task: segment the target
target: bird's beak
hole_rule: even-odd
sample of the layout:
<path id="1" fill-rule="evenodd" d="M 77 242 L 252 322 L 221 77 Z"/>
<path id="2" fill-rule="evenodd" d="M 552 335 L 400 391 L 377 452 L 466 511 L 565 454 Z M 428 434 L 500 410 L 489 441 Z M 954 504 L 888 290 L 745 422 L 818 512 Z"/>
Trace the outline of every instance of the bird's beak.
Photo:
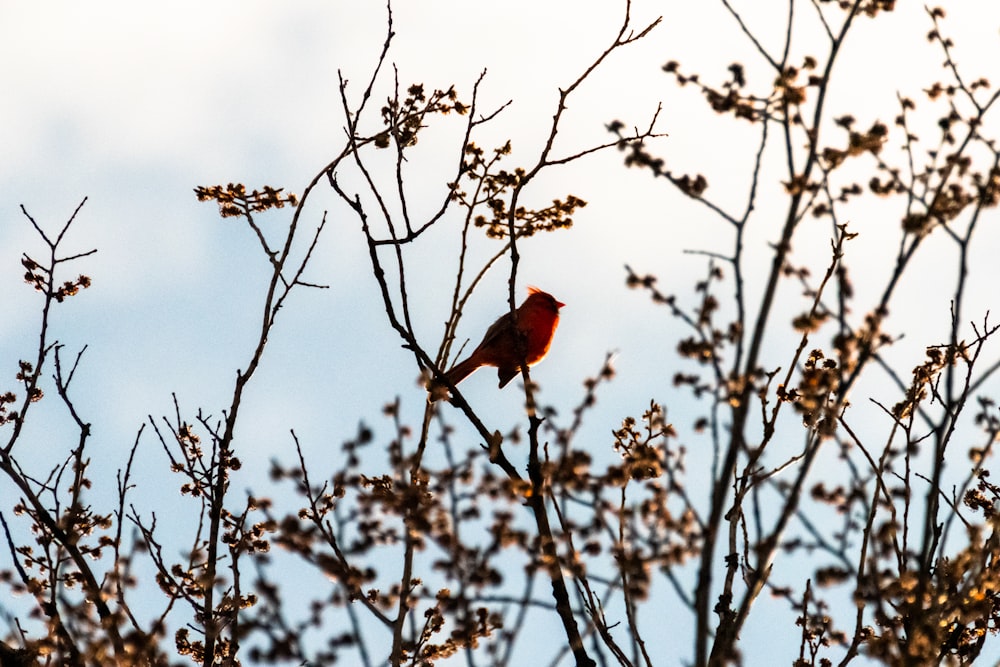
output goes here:
<path id="1" fill-rule="evenodd" d="M 557 300 L 555 301 L 557 308 L 561 308 L 565 306 L 565 304 L 564 303 Z"/>

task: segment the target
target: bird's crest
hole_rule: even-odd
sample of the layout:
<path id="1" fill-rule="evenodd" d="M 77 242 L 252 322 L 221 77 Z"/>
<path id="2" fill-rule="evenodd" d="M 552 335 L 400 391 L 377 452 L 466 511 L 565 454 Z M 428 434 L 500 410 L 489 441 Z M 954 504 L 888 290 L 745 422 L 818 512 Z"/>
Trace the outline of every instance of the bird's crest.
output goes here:
<path id="1" fill-rule="evenodd" d="M 527 288 L 529 296 L 536 294 L 543 295 L 551 300 L 557 310 L 560 308 L 565 306 L 565 304 L 559 301 L 554 297 L 543 290 L 534 286 L 529 285 Z"/>

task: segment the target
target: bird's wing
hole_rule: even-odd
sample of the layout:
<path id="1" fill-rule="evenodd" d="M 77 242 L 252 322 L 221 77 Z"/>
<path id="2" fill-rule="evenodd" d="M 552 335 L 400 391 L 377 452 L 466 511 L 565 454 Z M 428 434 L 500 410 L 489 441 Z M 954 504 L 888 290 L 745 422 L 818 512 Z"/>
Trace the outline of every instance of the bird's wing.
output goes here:
<path id="1" fill-rule="evenodd" d="M 482 341 L 477 348 L 477 350 L 489 347 L 498 342 L 503 336 L 509 336 L 512 328 L 511 323 L 511 314 L 508 312 L 497 319 L 487 330 Z"/>

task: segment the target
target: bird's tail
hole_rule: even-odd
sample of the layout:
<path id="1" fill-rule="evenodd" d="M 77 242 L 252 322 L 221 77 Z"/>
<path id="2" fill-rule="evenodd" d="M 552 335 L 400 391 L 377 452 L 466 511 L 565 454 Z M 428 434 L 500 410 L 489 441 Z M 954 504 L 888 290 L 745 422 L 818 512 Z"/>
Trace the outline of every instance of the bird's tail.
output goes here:
<path id="1" fill-rule="evenodd" d="M 482 364 L 473 357 L 469 358 L 457 364 L 444 374 L 453 387 L 463 380 L 480 367 Z M 428 389 L 430 393 L 430 397 L 432 401 L 437 400 L 447 395 L 447 384 L 436 379 L 432 379 L 428 384 Z"/>

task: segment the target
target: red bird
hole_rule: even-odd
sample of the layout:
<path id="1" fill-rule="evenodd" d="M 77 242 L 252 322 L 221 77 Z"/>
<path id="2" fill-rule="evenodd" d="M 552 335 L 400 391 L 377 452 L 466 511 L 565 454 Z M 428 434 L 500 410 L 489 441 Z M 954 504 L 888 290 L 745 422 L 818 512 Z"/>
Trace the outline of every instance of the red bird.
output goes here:
<path id="1" fill-rule="evenodd" d="M 497 366 L 500 389 L 520 373 L 521 354 L 529 367 L 542 360 L 548 351 L 559 320 L 559 309 L 565 305 L 549 294 L 534 287 L 528 287 L 529 295 L 516 311 L 517 331 L 511 313 L 507 312 L 490 326 L 481 342 L 469 357 L 446 372 L 445 377 L 455 386 L 481 366 Z M 437 398 L 444 384 L 432 381 L 430 385 L 432 400 Z"/>

